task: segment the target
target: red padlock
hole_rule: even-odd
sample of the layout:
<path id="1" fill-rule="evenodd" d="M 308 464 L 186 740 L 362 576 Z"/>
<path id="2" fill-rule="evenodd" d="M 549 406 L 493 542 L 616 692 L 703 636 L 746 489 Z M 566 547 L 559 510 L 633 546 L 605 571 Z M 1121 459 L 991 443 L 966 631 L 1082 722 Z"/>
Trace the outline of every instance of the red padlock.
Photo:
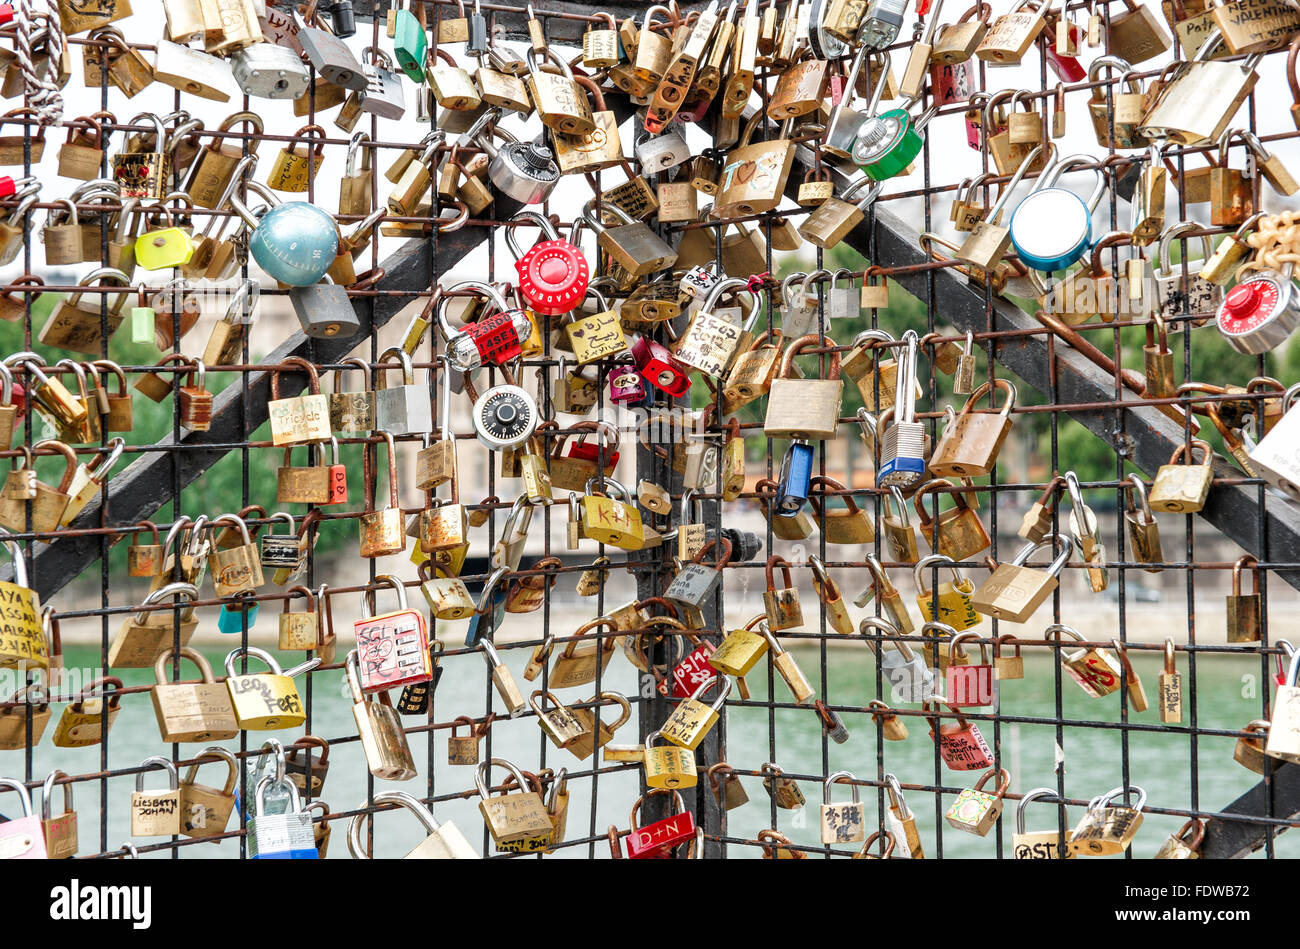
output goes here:
<path id="1" fill-rule="evenodd" d="M 14 9 L 12 4 L 8 3 L 0 4 L 0 25 L 6 24 L 12 21 L 14 17 Z"/>
<path id="2" fill-rule="evenodd" d="M 992 756 L 989 746 L 975 724 L 968 722 L 952 704 L 946 702 L 956 715 L 956 722 L 942 725 L 937 717 L 930 720 L 930 737 L 938 742 L 940 756 L 951 770 L 962 771 L 984 770 L 992 766 Z M 923 703 L 923 710 L 929 710 L 930 702 Z"/>
<path id="3" fill-rule="evenodd" d="M 679 792 L 665 788 L 650 790 L 650 795 L 671 793 L 678 812 L 643 828 L 637 827 L 637 816 L 644 797 L 638 797 L 633 806 L 630 818 L 630 832 L 626 840 L 627 856 L 631 859 L 670 859 L 674 848 L 695 838 L 696 826 L 693 814 L 685 809 L 683 800 Z"/>
<path id="4" fill-rule="evenodd" d="M 461 372 L 469 372 L 486 364 L 503 364 L 519 356 L 522 350 L 522 344 L 532 334 L 532 325 L 523 310 L 510 307 L 498 289 L 480 281 L 463 281 L 446 289 L 448 293 L 440 299 L 436 311 L 436 319 L 445 343 L 449 366 Z M 491 314 L 468 323 L 458 330 L 452 328 L 446 310 L 451 295 L 459 291 L 474 291 L 487 298 L 495 309 Z"/>
<path id="5" fill-rule="evenodd" d="M 681 661 L 674 666 L 671 672 L 671 697 L 680 699 L 691 697 L 698 687 L 717 674 L 708 661 L 716 647 L 710 642 L 700 640 L 696 635 L 687 632 L 687 636 L 697 647 Z M 670 694 L 669 679 L 665 678 L 659 682 L 657 688 L 660 693 L 666 696 Z"/>
<path id="6" fill-rule="evenodd" d="M 970 73 L 970 60 L 954 64 L 933 61 L 930 67 L 931 90 L 934 102 L 942 107 L 958 101 L 963 101 L 969 98 L 971 90 Z M 978 142 L 973 146 L 978 149 Z"/>
<path id="7" fill-rule="evenodd" d="M 331 437 L 331 463 L 329 467 L 328 484 L 328 499 L 321 503 L 325 505 L 348 503 L 348 493 L 347 468 L 338 461 L 338 445 L 337 438 Z"/>
<path id="8" fill-rule="evenodd" d="M 632 344 L 631 349 L 634 364 L 642 377 L 652 385 L 674 397 L 682 396 L 689 390 L 691 383 L 684 369 L 673 357 L 669 350 L 661 344 L 639 335 Z"/>
<path id="9" fill-rule="evenodd" d="M 580 304 L 586 293 L 589 281 L 589 264 L 580 249 L 567 241 L 560 239 L 551 222 L 536 212 L 523 211 L 510 218 L 512 222 L 535 222 L 546 237 L 522 254 L 515 239 L 513 227 L 506 230 L 506 243 L 515 255 L 519 291 L 525 303 L 539 314 L 552 315 L 568 313 Z"/>
<path id="10" fill-rule="evenodd" d="M 606 447 L 606 434 L 610 432 L 617 445 L 617 432 L 611 424 L 602 422 L 596 424 L 595 430 L 598 439 L 590 444 L 586 440 L 591 431 L 585 430 L 580 432 L 577 441 L 570 444 L 565 456 L 600 465 L 602 449 L 604 453 L 604 462 L 607 476 L 611 475 L 620 455 L 616 448 L 612 449 Z"/>
<path id="11" fill-rule="evenodd" d="M 1069 83 L 1079 82 L 1087 78 L 1087 70 L 1080 62 L 1077 56 L 1066 56 L 1058 53 L 1056 48 L 1055 29 L 1047 31 L 1051 37 L 1043 48 L 1047 63 L 1059 80 Z M 1083 31 L 1077 24 L 1071 23 L 1069 27 L 1071 38 L 1076 48 L 1080 48 L 1084 40 Z"/>
<path id="12" fill-rule="evenodd" d="M 963 640 L 976 640 L 980 637 L 974 632 L 963 632 L 951 638 L 948 643 L 949 657 L 946 673 L 946 695 L 951 705 L 957 707 L 989 706 L 996 703 L 996 686 L 995 667 L 989 659 L 987 645 L 980 642 L 981 662 L 977 664 L 956 665 L 954 659 L 959 656 L 965 658 L 965 651 L 958 644 Z"/>
<path id="13" fill-rule="evenodd" d="M 360 685 L 364 692 L 387 690 L 395 687 L 426 682 L 433 677 L 426 621 L 421 611 L 408 608 L 403 584 L 392 575 L 380 574 L 375 579 L 378 584 L 388 584 L 398 592 L 399 608 L 395 611 L 375 616 L 375 587 L 368 588 L 363 597 L 363 617 L 354 623 Z"/>

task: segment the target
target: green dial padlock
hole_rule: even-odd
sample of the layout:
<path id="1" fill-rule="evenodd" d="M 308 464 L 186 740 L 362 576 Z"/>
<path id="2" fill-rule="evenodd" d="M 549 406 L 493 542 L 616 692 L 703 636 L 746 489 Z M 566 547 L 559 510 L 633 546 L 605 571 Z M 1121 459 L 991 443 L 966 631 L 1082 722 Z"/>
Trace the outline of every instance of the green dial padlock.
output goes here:
<path id="1" fill-rule="evenodd" d="M 396 59 L 400 67 L 413 82 L 419 84 L 425 81 L 424 69 L 427 53 L 427 39 L 424 28 L 414 14 L 408 9 L 397 10 L 395 16 L 394 39 L 394 50 Z"/>
<path id="2" fill-rule="evenodd" d="M 882 181 L 903 173 L 921 151 L 924 139 L 921 132 L 937 110 L 933 106 L 915 120 L 905 109 L 892 109 L 870 118 L 862 124 L 855 138 L 852 150 L 852 159 L 871 180 Z"/>

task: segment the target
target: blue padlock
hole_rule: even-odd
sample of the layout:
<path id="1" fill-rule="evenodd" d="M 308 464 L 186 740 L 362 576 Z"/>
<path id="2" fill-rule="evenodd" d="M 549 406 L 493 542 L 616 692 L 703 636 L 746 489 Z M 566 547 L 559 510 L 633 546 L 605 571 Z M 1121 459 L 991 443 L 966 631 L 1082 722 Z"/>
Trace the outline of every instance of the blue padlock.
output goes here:
<path id="1" fill-rule="evenodd" d="M 790 443 L 782 462 L 777 499 L 777 516 L 790 517 L 797 515 L 807 501 L 813 465 L 813 446 L 806 440 L 795 440 Z"/>
<path id="2" fill-rule="evenodd" d="M 1038 185 L 1013 211 L 1009 224 L 1010 239 L 1021 261 L 1035 270 L 1049 272 L 1064 270 L 1082 258 L 1092 246 L 1091 218 L 1105 190 L 1105 179 L 1099 170 L 1093 169 L 1098 178 L 1097 184 L 1086 203 L 1071 191 L 1055 186 L 1061 175 L 1072 167 L 1095 163 L 1092 156 L 1081 154 L 1064 158 L 1042 176 Z"/>
<path id="3" fill-rule="evenodd" d="M 302 201 L 281 203 L 269 189 L 257 182 L 247 182 L 247 189 L 266 199 L 269 209 L 254 214 L 234 193 L 229 198 L 230 205 L 252 229 L 248 242 L 251 254 L 260 267 L 272 278 L 293 287 L 311 286 L 321 281 L 338 256 L 339 238 L 338 228 L 332 216 L 320 207 Z"/>
<path id="4" fill-rule="evenodd" d="M 247 616 L 247 628 L 251 630 L 255 623 L 260 610 L 260 604 L 254 601 L 245 608 L 234 607 L 229 603 L 223 603 L 218 616 L 218 630 L 224 634 L 241 634 L 245 627 L 243 617 Z"/>
<path id="5" fill-rule="evenodd" d="M 509 567 L 501 566 L 496 568 L 486 581 L 467 631 L 465 642 L 466 647 L 475 647 L 486 633 L 497 628 L 504 618 L 507 589 L 499 582 L 509 573 Z"/>

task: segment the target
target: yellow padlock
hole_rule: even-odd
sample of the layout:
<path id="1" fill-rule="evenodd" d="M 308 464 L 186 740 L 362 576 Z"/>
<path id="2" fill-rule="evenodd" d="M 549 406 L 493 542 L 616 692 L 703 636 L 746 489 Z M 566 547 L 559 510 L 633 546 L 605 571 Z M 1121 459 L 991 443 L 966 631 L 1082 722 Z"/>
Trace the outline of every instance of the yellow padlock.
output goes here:
<path id="1" fill-rule="evenodd" d="M 146 270 L 157 270 L 183 266 L 189 263 L 195 251 L 195 245 L 189 233 L 183 229 L 172 225 L 170 210 L 163 208 L 168 226 L 160 229 L 149 230 L 137 237 L 135 243 L 135 255 L 137 265 Z"/>

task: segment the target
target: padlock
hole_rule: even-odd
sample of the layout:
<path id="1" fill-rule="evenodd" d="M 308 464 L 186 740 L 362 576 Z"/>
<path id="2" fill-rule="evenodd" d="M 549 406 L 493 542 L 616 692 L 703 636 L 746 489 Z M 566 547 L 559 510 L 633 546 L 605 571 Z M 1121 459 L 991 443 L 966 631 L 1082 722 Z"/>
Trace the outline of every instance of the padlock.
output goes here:
<path id="1" fill-rule="evenodd" d="M 375 698 L 368 698 L 361 686 L 357 649 L 349 651 L 345 661 L 345 674 L 352 700 L 352 711 L 370 774 L 385 780 L 408 780 L 416 776 L 417 770 L 405 732 L 386 690 L 379 690 Z"/>
<path id="2" fill-rule="evenodd" d="M 594 754 L 595 749 L 604 747 L 612 740 L 614 732 L 625 724 L 631 718 L 631 709 L 627 699 L 618 692 L 604 691 L 588 700 L 587 704 L 608 700 L 620 706 L 620 717 L 610 726 L 601 721 L 599 714 L 601 709 L 599 705 L 591 708 L 574 708 L 573 713 L 583 727 L 583 735 L 569 746 L 568 750 L 580 760 L 585 760 Z"/>
<path id="3" fill-rule="evenodd" d="M 676 789 L 654 788 L 645 796 L 639 796 L 633 804 L 629 821 L 630 830 L 626 841 L 627 857 L 631 859 L 671 859 L 680 843 L 689 842 L 694 846 L 697 830 L 693 813 L 686 809 L 680 793 Z M 657 794 L 670 794 L 674 804 L 673 811 L 668 816 L 643 827 L 638 826 L 637 819 L 642 805 L 646 798 Z"/>
<path id="4" fill-rule="evenodd" d="M 743 328 L 720 313 L 719 304 L 724 294 L 740 292 L 748 287 L 747 281 L 736 278 L 725 278 L 716 282 L 683 332 L 679 335 L 673 348 L 677 361 L 708 376 L 723 378 L 737 353 L 748 347 L 747 338 L 752 340 L 752 331 L 760 314 L 756 302 Z"/>
<path id="5" fill-rule="evenodd" d="M 258 781 L 254 795 L 257 811 L 248 819 L 246 839 L 249 859 L 318 859 L 320 855 L 315 845 L 311 817 L 301 806 L 297 787 L 285 778 L 267 774 Z M 288 796 L 286 809 L 277 813 L 269 813 L 265 805 L 267 794 L 273 787 Z"/>
<path id="6" fill-rule="evenodd" d="M 1142 809 L 1146 800 L 1145 790 L 1135 786 L 1121 786 L 1091 800 L 1087 810 L 1074 829 L 1069 840 L 1070 851 L 1076 855 L 1099 856 L 1113 855 L 1127 850 L 1143 819 Z M 1137 799 L 1134 805 L 1113 804 L 1114 799 L 1136 792 Z"/>
<path id="7" fill-rule="evenodd" d="M 1172 455 L 1169 463 L 1160 467 L 1148 497 L 1149 506 L 1155 510 L 1176 513 L 1195 513 L 1203 508 L 1214 478 L 1213 465 L 1214 451 L 1206 442 L 1193 438 L 1190 449 L 1185 445 L 1180 445 Z M 1202 462 L 1195 464 L 1180 464 L 1180 458 L 1187 456 L 1190 460 L 1198 449 L 1202 452 Z"/>
<path id="8" fill-rule="evenodd" d="M 0 531 L 0 540 L 7 549 L 13 561 L 13 582 L 0 581 L 0 595 L 7 605 L 5 625 L 0 626 L 0 668 L 34 668 L 49 669 L 51 658 L 41 620 L 41 608 L 38 594 L 28 586 L 26 561 L 18 544 L 8 539 L 8 534 Z"/>
<path id="9" fill-rule="evenodd" d="M 48 851 L 40 817 L 34 813 L 30 795 L 24 783 L 11 778 L 0 778 L 0 786 L 18 792 L 22 817 L 12 818 L 0 823 L 0 859 L 48 859 L 52 856 Z"/>
<path id="10" fill-rule="evenodd" d="M 913 505 L 920 519 L 920 531 L 935 551 L 957 562 L 966 561 L 990 546 L 991 540 L 978 514 L 969 501 L 965 492 L 954 491 L 955 507 L 932 518 L 923 505 L 927 495 L 934 494 L 937 498 L 939 489 L 956 487 L 949 479 L 935 479 L 920 485 L 913 497 Z"/>
<path id="11" fill-rule="evenodd" d="M 918 592 L 916 601 L 924 620 L 929 621 L 939 620 L 959 631 L 967 630 L 979 624 L 980 618 L 973 607 L 972 598 L 975 588 L 972 580 L 963 576 L 952 559 L 938 553 L 919 559 L 912 572 Z M 924 571 L 935 566 L 946 567 L 952 575 L 952 579 L 939 584 L 933 591 L 925 589 Z"/>
<path id="12" fill-rule="evenodd" d="M 167 680 L 166 664 L 175 654 L 170 648 L 161 653 L 154 665 L 156 683 L 151 692 L 161 737 L 164 742 L 201 742 L 234 738 L 239 731 L 229 693 L 224 684 L 215 681 L 211 667 L 201 653 L 188 647 L 181 647 L 178 656 L 190 660 L 199 668 L 201 683 L 171 682 Z"/>
<path id="13" fill-rule="evenodd" d="M 806 799 L 796 780 L 785 776 L 783 770 L 773 762 L 765 762 L 760 769 L 764 775 L 763 784 L 778 808 L 798 810 L 804 806 Z"/>
<path id="14" fill-rule="evenodd" d="M 1062 668 L 1090 697 L 1102 697 L 1118 690 L 1125 677 L 1119 663 L 1103 648 L 1083 647 L 1073 652 L 1065 652 L 1063 646 L 1058 658 Z M 1055 638 L 1059 644 L 1063 634 L 1077 641 L 1082 641 L 1082 636 L 1070 627 L 1060 624 L 1052 624 L 1044 632 L 1044 638 L 1050 641 Z"/>
<path id="15" fill-rule="evenodd" d="M 399 498 L 395 452 L 395 446 L 391 433 L 382 430 L 379 434 L 388 448 L 388 500 L 384 507 L 377 510 L 375 497 L 377 476 L 374 457 L 378 447 L 373 443 L 367 443 L 363 448 L 363 480 L 365 495 L 365 511 L 359 519 L 360 547 L 361 556 L 371 558 L 402 552 L 406 549 L 406 538 Z"/>
<path id="16" fill-rule="evenodd" d="M 357 644 L 359 681 L 362 691 L 368 693 L 428 681 L 432 676 L 429 649 L 429 638 L 424 616 L 419 610 L 408 608 L 403 583 L 389 574 L 376 575 L 375 583 L 391 586 L 397 593 L 397 610 L 375 615 L 375 586 L 368 587 L 363 596 L 362 617 L 353 624 Z"/>
<path id="17" fill-rule="evenodd" d="M 523 773 L 512 763 L 502 758 L 491 758 L 480 763 L 476 769 L 475 782 L 480 798 L 479 808 L 498 852 L 532 852 L 548 849 L 553 840 L 554 829 L 540 794 L 529 790 Z M 519 791 L 492 798 L 489 793 L 489 773 L 493 766 L 504 768 L 514 775 Z"/>
<path id="18" fill-rule="evenodd" d="M 372 797 L 373 804 L 395 803 L 414 813 L 428 835 L 413 849 L 406 854 L 402 859 L 479 859 L 479 854 L 452 822 L 440 823 L 435 819 L 427 806 L 414 796 L 402 791 L 382 791 Z M 364 811 L 354 817 L 349 827 L 348 838 L 349 851 L 354 859 L 367 859 L 371 856 L 365 849 L 363 842 L 370 816 L 370 812 Z"/>
<path id="19" fill-rule="evenodd" d="M 1217 141 L 1257 81 L 1256 68 L 1262 58 L 1262 53 L 1251 54 L 1243 63 L 1218 61 L 1211 58 L 1224 39 L 1218 28 L 1210 32 L 1192 60 L 1180 63 L 1143 119 L 1139 133 L 1148 139 L 1169 141 L 1184 146 Z"/>
<path id="20" fill-rule="evenodd" d="M 962 632 L 950 638 L 947 643 L 949 660 L 945 673 L 945 691 L 949 705 L 955 707 L 973 707 L 997 705 L 997 677 L 994 664 L 990 663 L 986 644 L 980 640 L 981 659 L 979 663 L 971 664 L 965 659 L 966 655 L 959 642 L 966 639 L 978 640 L 977 634 L 970 632 Z"/>
<path id="21" fill-rule="evenodd" d="M 537 715 L 538 725 L 556 747 L 565 749 L 582 739 L 585 732 L 583 724 L 574 713 L 549 691 L 535 690 L 527 703 Z M 539 698 L 544 696 L 551 701 L 552 707 L 547 709 L 539 702 Z"/>
<path id="22" fill-rule="evenodd" d="M 198 624 L 191 606 L 179 610 L 178 618 L 169 610 L 142 611 L 125 619 L 109 649 L 108 664 L 111 668 L 151 668 L 161 651 L 172 644 L 178 634 L 181 647 L 187 645 Z M 193 583 L 167 583 L 162 579 L 170 573 L 170 564 L 165 564 L 162 573 L 155 575 L 155 582 L 160 582 L 159 587 L 148 594 L 143 605 L 147 606 L 159 603 L 173 596 L 185 596 L 192 600 L 198 599 L 198 591 Z"/>
<path id="23" fill-rule="evenodd" d="M 296 727 L 305 721 L 305 712 L 292 676 L 316 667 L 321 661 L 318 656 L 285 672 L 270 654 L 256 647 L 233 649 L 225 658 L 226 682 L 239 726 L 242 730 L 271 730 Z M 267 665 L 269 671 L 265 673 L 239 675 L 235 670 L 236 659 L 242 656 L 257 658 Z"/>
<path id="24" fill-rule="evenodd" d="M 752 627 L 764 622 L 764 617 L 760 616 L 743 628 L 731 630 L 708 658 L 709 665 L 720 672 L 742 678 L 747 675 L 768 651 L 768 643 L 761 633 Z"/>
<path id="25" fill-rule="evenodd" d="M 235 806 L 235 788 L 239 778 L 238 763 L 231 752 L 223 748 L 215 746 L 203 749 L 180 782 L 180 800 L 181 834 L 188 837 L 197 838 L 224 834 Z M 220 788 L 201 785 L 196 782 L 197 771 L 201 763 L 212 760 L 224 761 L 228 768 L 227 778 L 224 785 Z"/>
<path id="26" fill-rule="evenodd" d="M 694 751 L 716 723 L 731 687 L 731 680 L 725 675 L 716 675 L 702 681 L 690 696 L 682 700 L 662 726 L 661 731 L 663 737 L 674 744 Z M 703 697 L 715 683 L 720 693 L 709 706 L 704 704 Z"/>
<path id="27" fill-rule="evenodd" d="M 791 577 L 789 562 L 775 553 L 767 561 L 765 568 L 767 587 L 763 594 L 764 604 L 767 618 L 766 629 L 773 631 L 796 628 L 803 625 L 804 621 L 797 589 Z M 774 572 L 778 567 L 783 573 L 783 587 L 778 590 L 775 585 Z"/>
<path id="28" fill-rule="evenodd" d="M 865 807 L 860 801 L 855 777 L 849 771 L 838 771 L 828 776 L 824 784 L 824 799 L 820 813 L 822 843 L 831 845 L 862 841 L 866 839 L 865 822 Z M 851 785 L 852 803 L 831 804 L 831 786 L 841 780 Z"/>
<path id="29" fill-rule="evenodd" d="M 982 837 L 987 835 L 1001 815 L 1003 796 L 1009 788 L 1010 776 L 1006 769 L 990 769 L 982 774 L 973 789 L 963 788 L 945 814 L 945 819 L 951 827 Z M 997 777 L 996 790 L 992 793 L 981 790 L 990 777 Z"/>
<path id="30" fill-rule="evenodd" d="M 1297 674 L 1300 670 L 1300 652 L 1291 657 L 1284 683 L 1278 686 L 1271 717 L 1271 721 L 1264 749 L 1266 755 L 1283 761 L 1300 762 L 1300 715 L 1296 712 L 1300 704 L 1300 688 L 1296 688 Z"/>
<path id="31" fill-rule="evenodd" d="M 235 515 L 225 514 L 213 520 L 212 524 L 229 523 L 239 531 L 241 543 L 231 548 L 225 548 L 215 545 L 209 555 L 208 562 L 211 571 L 214 590 L 218 596 L 224 597 L 255 593 L 265 581 L 261 566 L 260 554 L 257 545 L 253 542 L 243 519 Z"/>
<path id="32" fill-rule="evenodd" d="M 698 783 L 694 753 L 689 749 L 675 745 L 655 747 L 654 741 L 661 736 L 658 730 L 647 734 L 644 744 L 645 783 L 652 788 L 666 788 L 673 789 L 693 787 Z"/>
<path id="33" fill-rule="evenodd" d="M 26 748 L 28 744 L 27 728 L 31 725 L 31 745 L 38 745 L 51 716 L 49 705 L 49 690 L 43 684 L 37 683 L 17 690 L 0 711 L 0 750 L 14 750 Z"/>
<path id="34" fill-rule="evenodd" d="M 944 726 L 938 717 L 928 718 L 931 725 L 930 737 L 938 744 L 940 756 L 949 769 L 958 771 L 985 770 L 993 766 L 992 753 L 977 726 L 964 718 L 959 710 L 951 706 L 956 722 Z M 931 702 L 938 703 L 944 701 L 941 696 L 931 696 L 923 705 L 923 711 L 930 711 Z"/>
<path id="35" fill-rule="evenodd" d="M 1252 772 L 1263 774 L 1266 766 L 1266 757 L 1263 744 L 1271 724 L 1266 720 L 1254 720 L 1243 727 L 1242 731 L 1248 734 L 1238 738 L 1234 746 L 1233 759 Z"/>
<path id="36" fill-rule="evenodd" d="M 101 331 L 101 305 L 81 304 L 82 292 L 75 292 L 56 304 L 47 321 L 42 327 L 38 337 L 43 344 L 97 357 L 101 355 L 106 339 L 113 334 L 126 316 L 121 311 L 126 296 L 100 295 L 99 299 L 106 301 L 106 329 Z M 97 268 L 80 279 L 78 287 L 89 287 L 104 281 L 110 281 L 124 287 L 129 286 L 130 280 L 123 271 L 113 268 Z"/>
<path id="37" fill-rule="evenodd" d="M 561 177 L 552 150 L 540 139 L 526 144 L 519 142 L 507 131 L 494 126 L 488 134 L 489 125 L 500 117 L 500 109 L 489 108 L 462 137 L 463 142 L 477 144 L 488 153 L 490 160 L 488 175 L 493 185 L 502 192 L 524 204 L 539 204 L 545 200 Z M 506 145 L 498 146 L 492 139 L 492 135 L 499 135 L 505 139 Z"/>
<path id="38" fill-rule="evenodd" d="M 993 573 L 972 595 L 972 604 L 977 611 L 997 619 L 1024 623 L 1058 586 L 1058 576 L 1078 546 L 1072 535 L 1054 535 L 1040 544 L 1027 543 L 1016 555 L 1011 563 L 998 564 Z M 1043 546 L 1061 550 L 1046 571 L 1030 569 L 1024 565 L 1038 548 Z"/>
<path id="39" fill-rule="evenodd" d="M 915 532 L 910 523 L 905 500 L 900 489 L 896 486 L 891 486 L 888 495 L 882 495 L 882 528 L 891 559 L 905 563 L 917 562 L 920 558 Z"/>
<path id="40" fill-rule="evenodd" d="M 158 756 L 150 756 L 141 763 L 141 770 L 136 774 L 135 790 L 130 798 L 131 836 L 171 836 L 181 833 L 181 817 L 179 781 L 175 765 L 168 759 Z M 144 771 L 153 766 L 163 767 L 167 771 L 169 780 L 168 788 L 163 791 L 144 791 Z"/>
<path id="41" fill-rule="evenodd" d="M 1018 63 L 1046 26 L 1045 12 L 1048 6 L 1047 2 L 1039 3 L 1034 0 L 1020 0 L 1009 12 L 996 18 L 973 53 L 979 59 L 998 65 L 1010 65 Z"/>
<path id="42" fill-rule="evenodd" d="M 602 616 L 582 625 L 573 633 L 573 637 L 583 637 L 594 629 L 598 632 L 589 640 L 571 640 L 555 658 L 548 681 L 551 687 L 557 689 L 574 687 L 594 682 L 599 671 L 603 673 L 612 657 L 617 641 L 615 637 L 599 632 L 603 627 L 615 633 L 618 628 L 609 617 Z"/>
<path id="43" fill-rule="evenodd" d="M 827 336 L 824 343 L 816 334 L 795 339 L 786 351 L 780 371 L 772 381 L 763 431 L 768 437 L 819 440 L 836 438 L 843 390 L 838 352 L 831 352 L 827 378 L 811 379 L 793 378 L 793 358 L 804 348 L 823 345 L 834 346 L 834 342 Z"/>
<path id="44" fill-rule="evenodd" d="M 1075 859 L 1076 853 L 1068 847 L 1069 834 L 1059 830 L 1027 832 L 1025 814 L 1027 804 L 1034 800 L 1055 801 L 1064 817 L 1064 804 L 1054 789 L 1044 787 L 1033 789 L 1025 793 L 1017 806 L 1016 821 L 1016 831 L 1012 839 L 1012 857 L 1017 860 L 1060 859 Z"/>
<path id="45" fill-rule="evenodd" d="M 676 601 L 688 607 L 703 608 L 710 600 L 722 577 L 722 571 L 730 561 L 732 546 L 724 537 L 707 542 L 673 579 L 663 595 L 667 599 Z M 703 563 L 705 554 L 716 547 L 716 563 L 710 567 Z M 590 503 L 590 497 L 584 504 Z"/>

